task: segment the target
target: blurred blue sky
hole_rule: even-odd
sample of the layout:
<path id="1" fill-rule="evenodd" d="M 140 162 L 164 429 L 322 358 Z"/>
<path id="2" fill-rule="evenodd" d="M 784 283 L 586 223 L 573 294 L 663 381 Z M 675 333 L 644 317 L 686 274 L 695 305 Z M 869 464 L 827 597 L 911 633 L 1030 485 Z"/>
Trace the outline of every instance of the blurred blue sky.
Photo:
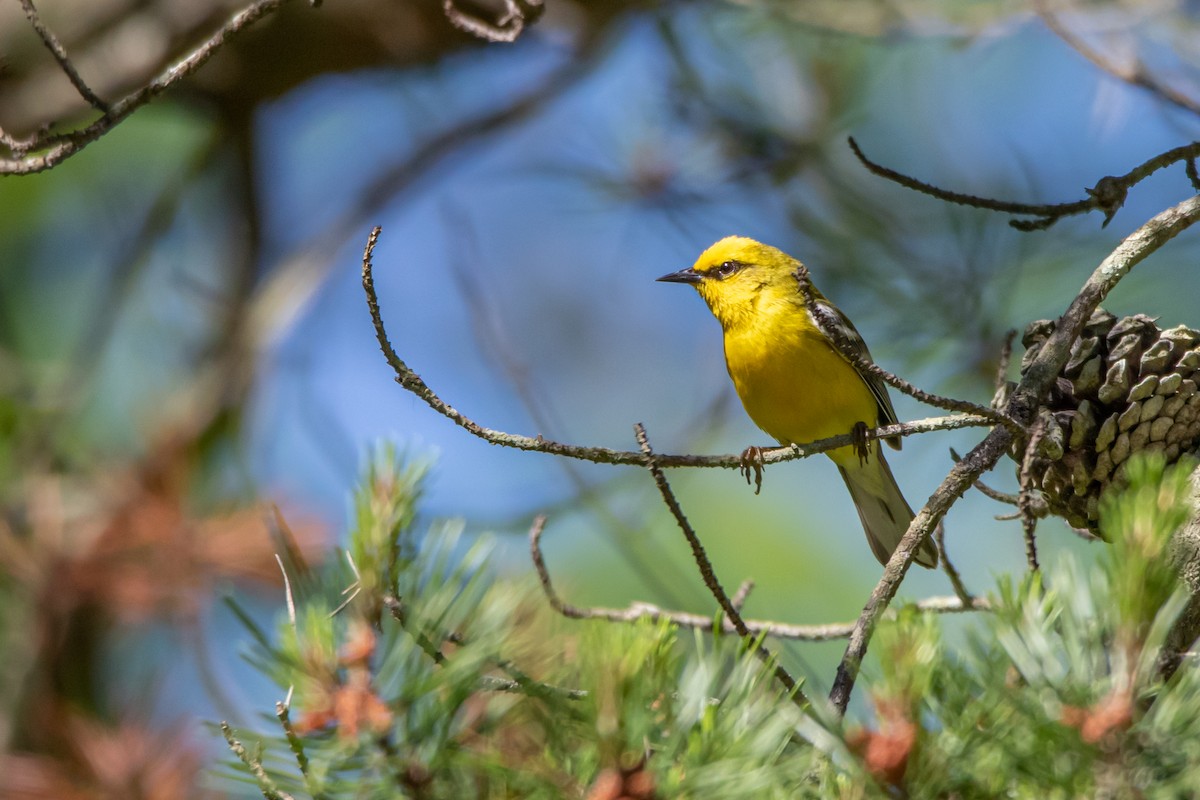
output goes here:
<path id="1" fill-rule="evenodd" d="M 1190 135 L 1195 123 L 1102 76 L 1036 22 L 1017 20 L 968 42 L 949 36 L 876 41 L 769 27 L 751 11 L 677 10 L 669 21 L 712 97 L 801 139 L 814 134 L 805 106 L 827 102 L 804 69 L 840 59 L 859 62 L 851 75 L 862 92 L 834 122 L 824 158 L 839 177 L 908 225 L 906 252 L 878 252 L 863 218 L 831 237 L 795 226 L 790 202 L 817 205 L 838 188 L 815 172 L 777 186 L 765 175 L 744 175 L 718 135 L 676 114 L 679 79 L 653 15 L 629 19 L 584 80 L 519 126 L 466 148 L 363 225 L 361 235 L 347 242 L 323 286 L 274 354 L 255 401 L 254 465 L 262 479 L 337 520 L 366 448 L 383 438 L 438 457 L 428 510 L 498 524 L 556 504 L 576 491 L 571 475 L 590 485 L 622 474 L 644 504 L 619 496 L 603 500 L 658 547 L 675 550 L 674 536 L 635 470 L 559 464 L 553 458 L 493 448 L 469 436 L 396 387 L 375 343 L 359 286 L 358 263 L 368 224 L 384 226 L 375 266 L 384 313 L 399 353 L 446 399 L 485 426 L 579 443 L 632 448 L 632 423 L 642 421 L 662 451 L 736 452 L 764 438 L 744 416 L 724 374 L 718 329 L 696 296 L 651 280 L 686 264 L 718 237 L 737 232 L 780 244 L 809 261 L 823 287 L 853 317 L 882 363 L 934 389 L 952 388 L 982 402 L 991 392 L 983 380 L 958 380 L 953 328 L 909 286 L 930 266 L 956 271 L 975 258 L 976 291 L 1004 328 L 1056 313 L 1122 233 L 1188 192 L 1181 169 L 1139 186 L 1109 229 L 1097 234 L 1098 217 L 1068 220 L 1044 233 L 1017 234 L 1003 216 L 955 212 L 864 173 L 841 142 L 853 134 L 874 159 L 953 189 L 1032 200 L 1071 200 L 1102 174 L 1120 172 Z M 526 92 L 562 61 L 562 46 L 553 35 L 533 35 L 512 46 L 465 55 L 428 70 L 326 79 L 286 98 L 263 115 L 269 241 L 280 255 L 300 247 L 386 163 L 404 159 L 424 138 Z M 727 567 L 730 581 L 776 568 L 783 583 L 838 570 L 862 592 L 879 572 L 862 543 L 852 508 L 829 464 L 816 460 L 769 469 L 763 496 L 753 497 L 733 473 L 673 475 L 703 534 L 739 540 L 730 554 L 772 551 L 776 557 Z M 1022 565 L 1018 526 L 993 523 L 991 503 L 972 497 L 951 515 L 950 548 L 973 579 Z M 1159 314 L 1170 324 L 1189 320 L 1190 292 L 1161 292 L 1165 281 L 1197 285 L 1187 263 L 1196 250 L 1185 241 L 1159 255 L 1118 291 L 1110 307 Z M 893 461 L 905 491 L 917 505 L 948 469 L 947 447 L 967 450 L 980 434 L 963 432 L 912 439 Z M 571 547 L 579 581 L 608 557 L 603 523 L 592 513 L 569 513 L 551 523 L 553 548 Z M 866 251 L 895 286 L 860 287 L 838 261 L 838 243 Z M 913 593 L 945 590 L 944 579 L 930 574 L 905 585 Z M 903 419 L 937 414 L 902 398 L 896 402 Z M 662 172 L 660 188 L 637 194 L 646 170 Z M 721 402 L 717 428 L 696 432 L 708 409 Z M 943 358 L 913 358 L 907 334 L 923 348 Z M 1067 537 L 1058 531 L 1045 536 L 1049 547 Z"/>
<path id="2" fill-rule="evenodd" d="M 272 495 L 343 528 L 353 485 L 372 445 L 391 440 L 413 455 L 437 457 L 426 508 L 428 516 L 465 516 L 470 530 L 499 533 L 501 567 L 527 572 L 525 529 L 533 512 L 552 510 L 545 547 L 561 587 L 573 602 L 623 605 L 638 598 L 710 610 L 685 547 L 641 470 L 576 464 L 490 446 L 471 437 L 398 387 L 378 350 L 360 286 L 360 255 L 371 225 L 384 227 L 374 262 L 384 317 L 398 352 L 443 398 L 486 427 L 578 443 L 636 450 L 631 425 L 642 421 L 660 452 L 733 453 L 767 440 L 744 415 L 724 372 L 718 327 L 694 293 L 652 279 L 686 265 L 715 239 L 737 232 L 779 245 L 810 264 L 819 285 L 852 317 L 881 364 L 927 388 L 986 402 L 992 395 L 988 370 L 1004 330 L 1059 313 L 1105 253 L 1146 218 L 1192 193 L 1180 166 L 1140 184 L 1105 231 L 1097 215 L 1065 220 L 1045 232 L 1017 233 L 1001 215 L 954 209 L 869 176 L 844 144 L 852 134 L 874 160 L 951 189 L 1033 202 L 1077 200 L 1086 186 L 1197 136 L 1197 121 L 1099 73 L 1035 20 L 1020 15 L 997 21 L 977 36 L 899 34 L 878 39 L 822 32 L 748 8 L 701 4 L 633 14 L 612 28 L 579 79 L 527 116 L 454 150 L 349 228 L 339 222 L 378 176 L 445 132 L 532 92 L 573 58 L 568 35 L 546 24 L 509 46 L 474 47 L 429 67 L 324 77 L 280 98 L 256 120 L 264 247 L 260 281 L 276 280 L 299 311 L 272 318 L 270 344 L 254 385 L 242 467 Z M 243 222 L 221 196 L 220 175 L 191 176 L 188 161 L 214 143 L 204 115 L 165 107 L 144 112 L 61 169 L 23 184 L 0 183 L 0 207 L 29 217 L 4 233 L 8 327 L 54 370 L 49 353 L 74 350 L 69 335 L 85 336 L 86 304 L 109 289 L 95 264 L 120 257 L 159 180 L 193 181 L 175 218 L 132 281 L 144 302 L 118 323 L 119 335 L 98 358 L 100 379 L 78 425 L 121 450 L 171 411 L 184 366 Z M 757 498 L 733 471 L 676 471 L 670 476 L 727 585 L 756 579 L 749 615 L 803 623 L 852 619 L 880 574 L 835 469 L 820 457 L 770 468 Z M 1019 524 L 991 518 L 1005 509 L 971 494 L 947 518 L 949 551 L 974 589 L 1025 565 Z M 1140 266 L 1106 305 L 1199 327 L 1195 237 L 1188 235 Z M 967 451 L 983 433 L 962 431 L 910 438 L 890 462 L 912 505 L 919 506 L 950 468 L 949 447 Z M 1059 524 L 1045 523 L 1041 540 L 1046 558 L 1086 548 Z M 950 591 L 944 575 L 916 570 L 903 587 L 907 598 Z M 767 171 L 755 138 L 798 153 L 787 175 Z M 826 682 L 841 645 L 794 649 Z M 309 287 L 286 271 L 311 255 L 320 279 Z M 899 396 L 901 420 L 940 414 Z M 343 231 L 331 261 L 322 261 L 327 230 Z M 1011 464 L 988 481 L 1012 489 Z M 215 639 L 237 636 L 218 613 Z"/>

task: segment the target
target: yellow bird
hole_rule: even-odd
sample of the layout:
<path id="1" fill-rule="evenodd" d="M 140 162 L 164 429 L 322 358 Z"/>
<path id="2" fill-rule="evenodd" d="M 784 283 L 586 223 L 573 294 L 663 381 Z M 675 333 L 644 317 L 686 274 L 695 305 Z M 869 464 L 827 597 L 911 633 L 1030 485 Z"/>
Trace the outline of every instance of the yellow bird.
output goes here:
<path id="1" fill-rule="evenodd" d="M 663 276 L 657 280 L 694 285 L 722 327 L 727 368 L 746 411 L 756 425 L 783 445 L 804 443 L 898 421 L 884 383 L 876 376 L 862 374 L 839 350 L 826 329 L 835 324 L 839 341 L 851 343 L 859 355 L 870 361 L 869 350 L 847 317 L 815 289 L 799 261 L 778 249 L 744 237 L 726 237 L 708 248 L 692 267 Z M 913 513 L 898 487 L 876 439 L 861 447 L 849 446 L 826 452 L 838 467 L 855 504 L 872 551 L 881 563 L 886 563 L 913 519 Z M 916 553 L 915 562 L 930 568 L 937 566 L 937 549 L 928 539 Z M 824 312 L 814 317 L 805 301 L 802 285 Z M 899 437 L 892 437 L 887 443 L 899 450 Z"/>

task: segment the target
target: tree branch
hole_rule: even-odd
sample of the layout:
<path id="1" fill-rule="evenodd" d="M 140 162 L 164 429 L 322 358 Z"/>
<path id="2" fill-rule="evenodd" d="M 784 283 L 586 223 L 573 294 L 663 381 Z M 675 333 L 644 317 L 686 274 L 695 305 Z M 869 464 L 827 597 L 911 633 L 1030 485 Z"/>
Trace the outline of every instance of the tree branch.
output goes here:
<path id="1" fill-rule="evenodd" d="M 374 227 L 363 250 L 362 281 L 369 311 L 381 351 L 394 372 L 396 382 L 422 400 L 434 410 L 475 436 L 491 444 L 522 450 L 545 453 L 597 463 L 644 466 L 646 456 L 638 451 L 620 451 L 601 447 L 583 446 L 558 442 L 539 435 L 532 437 L 490 429 L 476 422 L 443 400 L 398 356 L 390 342 L 381 314 L 373 276 L 373 253 L 382 228 Z M 996 421 L 979 415 L 958 414 L 869 429 L 865 435 L 870 439 L 912 435 L 940 430 L 992 426 Z M 806 457 L 856 443 L 858 439 L 849 433 L 811 443 L 762 450 L 763 464 L 772 464 Z M 743 463 L 741 454 L 715 456 L 677 455 L 655 455 L 656 463 L 663 468 L 691 467 L 740 469 Z"/>
<path id="2" fill-rule="evenodd" d="M 533 696 L 559 696 L 574 700 L 585 698 L 588 693 L 584 690 L 566 688 L 544 683 L 531 678 L 509 661 L 498 658 L 498 666 L 511 676 L 507 679 L 487 675 L 481 676 L 481 688 L 488 691 L 523 693 Z M 444 667 L 447 663 L 447 657 L 435 642 L 422 631 L 413 629 L 402 600 L 388 593 L 381 600 L 392 616 L 437 666 Z M 466 643 L 461 634 L 452 632 L 444 636 L 444 640 L 460 644 Z"/>
<path id="3" fill-rule="evenodd" d="M 62 134 L 36 134 L 22 141 L 6 135 L 3 140 L 12 152 L 13 158 L 0 158 L 0 174 L 31 174 L 52 168 L 103 136 L 139 108 L 199 69 L 231 38 L 262 18 L 283 6 L 291 0 L 258 0 L 230 18 L 218 31 L 184 58 L 138 89 L 107 107 L 102 115 L 87 126 Z M 47 152 L 34 156 L 27 153 L 48 148 Z"/>
<path id="4" fill-rule="evenodd" d="M 1102 227 L 1106 226 L 1125 201 L 1129 188 L 1160 169 L 1181 161 L 1189 162 L 1200 155 L 1200 142 L 1193 142 L 1162 153 L 1146 161 L 1121 176 L 1107 176 L 1099 180 L 1094 187 L 1086 190 L 1087 199 L 1061 204 L 1029 204 L 998 200 L 946 190 L 903 174 L 868 159 L 854 139 L 849 137 L 849 146 L 861 163 L 871 172 L 913 190 L 952 203 L 1001 212 L 1037 217 L 1032 220 L 1010 220 L 1010 226 L 1025 231 L 1045 229 L 1064 217 L 1100 210 L 1106 214 Z"/>
<path id="5" fill-rule="evenodd" d="M 699 539 L 683 512 L 661 469 L 649 443 L 644 427 L 639 422 L 635 427 L 635 435 L 644 456 L 644 464 L 651 473 L 663 499 L 689 544 L 703 580 L 736 631 L 755 652 L 764 663 L 773 669 L 776 679 L 787 689 L 792 700 L 801 707 L 806 707 L 809 702 L 799 685 L 791 675 L 754 635 L 747 627 L 740 613 L 722 587 Z"/>
<path id="6" fill-rule="evenodd" d="M 1200 115 L 1200 102 L 1185 95 L 1155 78 L 1140 61 L 1135 61 L 1131 66 L 1121 67 L 1094 49 L 1064 26 L 1055 13 L 1051 11 L 1045 0 L 1034 0 L 1034 7 L 1038 15 L 1049 29 L 1065 43 L 1088 61 L 1105 73 L 1121 81 L 1145 90 L 1162 100 L 1193 114 Z"/>
<path id="7" fill-rule="evenodd" d="M 974 607 L 977 600 L 967 589 L 958 570 L 949 556 L 945 543 L 945 527 L 942 522 L 935 527 L 934 536 L 938 550 L 941 555 L 941 567 L 946 574 L 956 595 L 965 611 Z"/>
<path id="8" fill-rule="evenodd" d="M 24 12 L 31 25 L 69 80 L 83 98 L 96 109 L 102 112 L 108 112 L 109 108 L 107 103 L 97 96 L 81 77 L 67 55 L 64 47 L 54 34 L 43 22 L 34 5 L 32 0 L 20 0 Z"/>
<path id="9" fill-rule="evenodd" d="M 295 800 L 290 794 L 278 788 L 265 771 L 259 758 L 250 755 L 241 741 L 235 737 L 231 728 L 226 722 L 222 721 L 219 727 L 230 749 L 248 769 L 254 777 L 263 796 L 267 800 Z"/>
<path id="10" fill-rule="evenodd" d="M 486 41 L 501 43 L 510 43 L 516 40 L 527 26 L 537 20 L 544 11 L 543 0 L 503 0 L 504 11 L 494 20 L 486 19 L 477 14 L 464 11 L 458 8 L 455 0 L 443 0 L 443 10 L 450 22 L 460 29 Z"/>
<path id="11" fill-rule="evenodd" d="M 1171 239 L 1200 219 L 1200 196 L 1196 196 L 1158 214 L 1127 237 L 1094 271 L 1063 315 L 1012 393 L 1005 411 L 1023 426 L 1031 424 L 1050 387 L 1069 358 L 1070 349 L 1093 312 L 1116 285 L 1135 266 Z M 883 575 L 868 600 L 855 626 L 837 672 L 830 696 L 831 702 L 839 714 L 844 714 L 871 637 L 881 615 L 895 595 L 916 551 L 953 503 L 1007 452 L 1012 441 L 1012 433 L 1007 427 L 996 427 L 954 467 L 914 519 L 886 566 Z"/>
<path id="12" fill-rule="evenodd" d="M 552 608 L 566 618 L 580 620 L 599 619 L 611 622 L 629 623 L 644 619 L 655 621 L 665 620 L 682 628 L 710 631 L 718 628 L 729 635 L 739 633 L 727 615 L 716 619 L 711 616 L 664 609 L 652 603 L 635 602 L 623 609 L 599 607 L 580 607 L 569 604 L 561 599 L 554 588 L 541 549 L 540 540 L 544 530 L 545 517 L 537 517 L 529 533 L 532 561 L 545 597 Z M 853 630 L 854 622 L 807 625 L 791 624 L 769 621 L 743 619 L 745 629 L 753 636 L 764 635 L 779 639 L 803 641 L 824 641 L 847 638 Z M 972 598 L 968 604 L 958 597 L 931 597 L 913 604 L 919 610 L 937 613 L 951 613 L 973 611 L 987 611 L 992 608 L 985 598 Z M 736 594 L 732 600 L 736 608 L 738 598 Z"/>

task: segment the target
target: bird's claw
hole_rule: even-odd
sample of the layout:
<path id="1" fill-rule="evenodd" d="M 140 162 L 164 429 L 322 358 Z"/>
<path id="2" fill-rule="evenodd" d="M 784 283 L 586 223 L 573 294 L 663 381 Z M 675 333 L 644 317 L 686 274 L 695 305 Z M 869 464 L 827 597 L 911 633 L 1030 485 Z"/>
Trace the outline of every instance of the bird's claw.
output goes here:
<path id="1" fill-rule="evenodd" d="M 865 422 L 860 421 L 855 423 L 850 432 L 853 439 L 853 448 L 858 457 L 860 462 L 860 466 L 867 462 L 870 454 L 869 441 L 866 435 L 868 430 L 868 427 Z"/>
<path id="2" fill-rule="evenodd" d="M 755 487 L 755 495 L 759 494 L 761 490 L 764 465 L 762 448 L 758 446 L 750 446 L 744 450 L 741 456 L 740 474 L 746 479 L 748 485 L 750 485 L 752 475 Z"/>

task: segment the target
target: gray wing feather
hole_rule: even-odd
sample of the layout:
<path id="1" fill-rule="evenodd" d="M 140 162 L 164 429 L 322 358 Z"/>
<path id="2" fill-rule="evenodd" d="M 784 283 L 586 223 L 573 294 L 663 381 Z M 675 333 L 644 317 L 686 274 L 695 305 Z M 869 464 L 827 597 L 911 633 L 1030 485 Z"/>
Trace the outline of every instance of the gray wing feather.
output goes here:
<path id="1" fill-rule="evenodd" d="M 846 315 L 826 300 L 820 298 L 814 303 L 821 313 L 810 315 L 818 329 L 823 333 L 837 352 L 845 357 L 837 343 L 839 339 L 849 345 L 856 354 L 868 361 L 874 363 L 864 340 Z M 856 366 L 856 370 L 874 396 L 879 412 L 879 425 L 897 424 L 898 420 L 889 396 L 886 383 L 876 375 L 863 374 Z M 885 441 L 896 450 L 901 448 L 901 437 L 888 437 Z M 830 332 L 829 326 L 836 326 L 836 332 Z"/>

